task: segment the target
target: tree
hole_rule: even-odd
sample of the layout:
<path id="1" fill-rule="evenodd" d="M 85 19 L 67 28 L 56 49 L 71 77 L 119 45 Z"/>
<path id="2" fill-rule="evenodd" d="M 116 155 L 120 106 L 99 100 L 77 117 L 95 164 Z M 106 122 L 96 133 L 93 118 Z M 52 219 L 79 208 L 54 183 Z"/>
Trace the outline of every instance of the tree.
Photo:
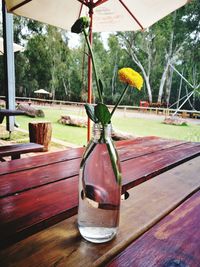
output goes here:
<path id="1" fill-rule="evenodd" d="M 138 104 L 140 99 L 149 100 L 149 102 L 166 102 L 168 103 L 177 99 L 180 77 L 174 73 L 169 64 L 173 64 L 181 73 L 184 69 L 184 74 L 192 84 L 199 85 L 200 66 L 199 63 L 200 59 L 199 40 L 200 22 L 200 1 L 194 0 L 179 10 L 163 19 L 145 31 L 116 33 L 109 36 L 108 43 L 108 48 L 104 47 L 100 34 L 94 34 L 93 43 L 93 47 L 96 58 L 97 69 L 104 85 L 104 98 L 106 103 L 113 104 L 119 96 L 123 86 L 118 80 L 117 75 L 118 69 L 125 67 L 130 67 L 138 71 L 143 75 L 145 82 L 144 88 L 139 94 L 134 90 L 129 90 L 125 96 L 122 103 L 127 105 Z M 84 42 L 81 37 L 80 46 L 72 49 L 68 48 L 68 38 L 66 33 L 62 30 L 27 19 L 19 17 L 14 17 L 15 24 L 14 41 L 26 47 L 24 53 L 15 53 L 16 85 L 17 95 L 29 96 L 33 96 L 33 91 L 37 89 L 42 88 L 49 90 L 53 93 L 53 98 L 58 99 L 74 101 L 87 101 L 87 57 L 88 53 L 84 46 Z M 191 101 L 194 106 L 199 107 L 198 97 L 195 94 Z M 94 102 L 97 96 L 94 82 L 93 89 Z M 186 90 L 184 83 L 182 91 Z M 0 69 L 2 70 L 1 62 L 0 60 Z"/>
<path id="2" fill-rule="evenodd" d="M 150 82 L 150 78 L 152 67 L 155 50 L 154 45 L 154 39 L 155 35 L 151 29 L 147 30 L 149 31 L 141 32 L 131 32 L 119 33 L 118 35 L 123 46 L 128 55 L 140 70 L 141 71 L 145 81 L 148 96 L 149 102 L 152 102 L 152 91 Z"/>

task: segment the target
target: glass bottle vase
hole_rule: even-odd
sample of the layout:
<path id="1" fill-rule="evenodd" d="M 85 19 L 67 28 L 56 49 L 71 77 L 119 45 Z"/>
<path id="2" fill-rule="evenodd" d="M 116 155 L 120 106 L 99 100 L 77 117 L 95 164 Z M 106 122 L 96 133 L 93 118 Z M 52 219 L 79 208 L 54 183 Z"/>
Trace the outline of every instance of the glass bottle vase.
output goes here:
<path id="1" fill-rule="evenodd" d="M 79 195 L 78 218 L 78 227 L 81 234 L 85 239 L 94 243 L 102 243 L 113 239 L 117 232 L 119 222 L 121 191 L 121 171 L 119 158 L 110 134 L 112 130 L 111 124 L 105 125 L 103 128 L 101 124 L 94 124 L 93 129 L 93 136 L 88 145 L 82 158 L 79 177 Z"/>

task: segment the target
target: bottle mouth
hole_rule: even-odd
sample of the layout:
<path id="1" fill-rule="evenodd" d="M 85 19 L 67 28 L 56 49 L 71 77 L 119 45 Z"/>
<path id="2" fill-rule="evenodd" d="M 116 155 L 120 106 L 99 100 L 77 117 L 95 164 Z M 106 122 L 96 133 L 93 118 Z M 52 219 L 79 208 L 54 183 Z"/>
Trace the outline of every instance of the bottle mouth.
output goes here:
<path id="1" fill-rule="evenodd" d="M 104 133 L 104 137 L 111 137 L 112 131 L 112 127 L 111 123 L 109 124 L 104 125 L 104 126 L 100 123 L 94 123 L 93 128 L 93 136 L 94 138 L 98 138 L 100 137 L 102 133 Z"/>
<path id="2" fill-rule="evenodd" d="M 112 129 L 112 124 L 110 123 L 103 126 L 101 123 L 94 123 L 93 126 L 94 131 L 95 129 L 100 130 L 102 130 L 105 129 L 103 130 L 108 129 Z"/>
<path id="3" fill-rule="evenodd" d="M 112 124 L 111 123 L 109 124 L 104 125 L 104 126 L 100 123 L 94 123 L 93 127 L 93 131 L 104 131 L 102 130 L 107 131 L 111 133 L 112 131 Z"/>

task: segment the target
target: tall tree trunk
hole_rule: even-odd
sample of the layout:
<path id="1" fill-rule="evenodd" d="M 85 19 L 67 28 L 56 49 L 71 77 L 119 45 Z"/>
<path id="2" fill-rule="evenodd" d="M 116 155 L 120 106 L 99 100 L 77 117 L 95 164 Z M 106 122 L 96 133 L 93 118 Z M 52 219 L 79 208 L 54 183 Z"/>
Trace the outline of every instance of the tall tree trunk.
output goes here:
<path id="1" fill-rule="evenodd" d="M 152 103 L 152 91 L 150 81 L 149 77 L 150 79 L 151 67 L 151 61 L 152 57 L 149 51 L 148 55 L 148 59 L 147 70 L 145 70 L 145 68 L 141 62 L 138 58 L 136 53 L 132 50 L 131 53 L 131 57 L 135 64 L 139 67 L 142 72 L 146 85 L 148 96 L 149 102 Z"/>
<path id="2" fill-rule="evenodd" d="M 146 85 L 148 97 L 150 104 L 152 101 L 152 91 L 150 82 L 150 78 L 152 63 L 152 57 L 154 49 L 153 48 L 153 42 L 154 36 L 150 33 L 152 32 L 148 32 L 144 37 L 143 44 L 145 44 L 145 49 L 142 48 L 135 45 L 134 40 L 134 34 L 131 35 L 126 38 L 126 36 L 122 34 L 122 37 L 126 47 L 126 51 L 128 55 L 132 58 L 133 62 L 137 65 L 142 72 L 144 80 Z M 140 51 L 146 54 L 147 56 L 147 61 L 144 63 L 142 62 L 138 56 Z"/>
<path id="3" fill-rule="evenodd" d="M 171 67 L 168 72 L 168 77 L 166 83 L 166 92 L 165 99 L 167 104 L 167 108 L 169 105 L 169 101 L 171 93 L 172 82 L 173 74 L 174 71 Z"/>
<path id="4" fill-rule="evenodd" d="M 68 81 L 68 88 L 65 81 L 63 76 L 62 78 L 62 82 L 65 92 L 65 94 L 68 98 L 69 96 L 69 91 L 70 85 L 70 81 Z"/>
<path id="5" fill-rule="evenodd" d="M 54 83 L 55 85 L 55 67 L 53 64 L 51 74 L 52 74 L 51 85 L 51 87 L 52 99 L 55 100 L 55 88 Z"/>
<path id="6" fill-rule="evenodd" d="M 114 65 L 112 79 L 111 89 L 112 91 L 112 98 L 113 96 L 115 91 L 116 85 L 116 76 L 118 67 L 117 60 L 118 62 L 118 57 L 116 52 L 115 64 Z"/>
<path id="7" fill-rule="evenodd" d="M 152 103 L 152 93 L 151 86 L 149 81 L 149 77 L 145 79 L 147 91 L 148 95 L 149 103 Z"/>
<path id="8" fill-rule="evenodd" d="M 181 76 L 179 87 L 178 95 L 177 100 L 176 108 L 177 110 L 179 106 L 180 96 L 181 98 L 182 84 L 183 80 Z M 182 77 L 183 75 L 183 70 L 182 72 Z"/>
<path id="9" fill-rule="evenodd" d="M 169 65 L 172 60 L 173 54 L 173 50 L 174 32 L 174 26 L 170 36 L 169 47 L 168 51 L 166 51 L 165 59 L 166 61 L 164 69 L 160 82 L 159 91 L 158 95 L 157 102 L 160 103 L 162 102 L 162 98 L 163 96 L 165 83 L 168 76 L 169 66 Z M 173 19 L 173 25 L 175 25 L 176 16 L 176 12 L 174 12 Z"/>
<path id="10" fill-rule="evenodd" d="M 165 66 L 160 82 L 159 91 L 157 101 L 159 103 L 163 102 L 162 101 L 163 94 L 164 90 L 164 87 L 167 76 L 169 65 L 169 60 Z"/>
<path id="11" fill-rule="evenodd" d="M 134 60 L 134 58 L 132 57 L 137 66 L 141 69 L 145 82 L 147 90 L 149 102 L 152 103 L 152 91 L 150 82 L 149 78 L 149 74 L 147 74 L 143 66 L 139 60 Z"/>

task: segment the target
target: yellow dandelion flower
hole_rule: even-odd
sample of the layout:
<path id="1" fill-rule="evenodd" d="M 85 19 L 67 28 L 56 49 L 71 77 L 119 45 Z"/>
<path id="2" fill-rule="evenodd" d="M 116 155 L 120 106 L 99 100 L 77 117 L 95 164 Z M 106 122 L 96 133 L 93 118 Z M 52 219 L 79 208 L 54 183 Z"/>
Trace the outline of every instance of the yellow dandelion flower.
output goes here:
<path id="1" fill-rule="evenodd" d="M 119 80 L 130 85 L 131 86 L 137 88 L 138 90 L 142 90 L 141 89 L 143 85 L 143 79 L 141 75 L 137 72 L 130 68 L 123 68 L 119 70 L 118 73 Z"/>

